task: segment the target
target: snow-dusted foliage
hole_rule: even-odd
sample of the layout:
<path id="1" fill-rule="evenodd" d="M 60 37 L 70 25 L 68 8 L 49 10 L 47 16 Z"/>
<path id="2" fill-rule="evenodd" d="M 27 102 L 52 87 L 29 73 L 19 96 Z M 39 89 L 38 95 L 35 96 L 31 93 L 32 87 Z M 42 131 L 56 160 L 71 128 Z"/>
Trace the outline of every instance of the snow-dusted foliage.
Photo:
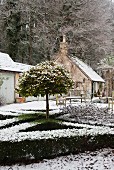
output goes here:
<path id="1" fill-rule="evenodd" d="M 82 104 L 75 106 L 70 105 L 66 107 L 64 107 L 61 111 L 66 114 L 63 117 L 63 118 L 69 120 L 67 119 L 72 120 L 79 123 L 85 123 L 96 124 L 100 124 L 114 126 L 114 116 L 113 112 L 109 112 L 108 107 L 103 108 L 103 107 L 101 108 L 96 105 L 97 104 L 91 103 L 85 103 L 87 104 Z"/>
<path id="2" fill-rule="evenodd" d="M 39 64 L 32 68 L 28 71 L 23 73 L 19 80 L 19 83 L 17 91 L 21 96 L 26 96 L 24 97 L 32 96 L 37 97 L 38 95 L 45 96 L 46 94 L 46 118 L 50 117 L 49 116 L 49 102 L 48 95 L 60 94 L 64 93 L 65 95 L 71 87 L 72 89 L 73 84 L 73 80 L 70 78 L 69 73 L 65 70 L 63 66 L 59 65 L 56 63 L 52 61 L 47 61 Z"/>
<path id="3" fill-rule="evenodd" d="M 68 89 L 72 88 L 73 82 L 70 78 L 69 73 L 62 67 L 64 66 L 58 65 L 54 62 L 50 61 L 45 61 L 47 62 L 43 62 L 30 69 L 29 71 L 23 73 L 19 80 L 18 90 L 17 90 L 21 95 L 26 97 L 29 96 L 35 96 L 35 97 L 39 95 L 40 93 L 43 97 L 47 92 L 50 95 L 58 94 L 67 93 Z"/>

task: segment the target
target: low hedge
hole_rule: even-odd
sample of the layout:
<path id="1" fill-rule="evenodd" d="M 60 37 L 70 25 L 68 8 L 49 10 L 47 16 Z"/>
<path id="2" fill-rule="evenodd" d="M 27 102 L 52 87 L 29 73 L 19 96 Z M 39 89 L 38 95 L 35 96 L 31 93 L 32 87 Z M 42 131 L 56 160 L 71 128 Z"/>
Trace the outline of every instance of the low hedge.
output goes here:
<path id="1" fill-rule="evenodd" d="M 17 142 L 0 141 L 0 165 L 12 164 L 19 163 L 27 163 L 36 162 L 45 158 L 51 158 L 68 154 L 72 154 L 86 151 L 93 151 L 97 149 L 105 148 L 110 147 L 110 148 L 114 148 L 114 136 L 112 135 L 104 134 L 106 135 L 89 136 L 81 136 L 65 138 L 46 139 L 36 140 L 28 140 Z"/>
<path id="2" fill-rule="evenodd" d="M 52 120 L 54 119 L 50 120 L 52 119 L 48 120 L 49 121 L 46 120 L 43 122 L 39 124 L 37 124 L 33 126 L 29 127 L 25 129 L 19 130 L 19 132 L 23 132 L 38 131 L 43 131 L 54 130 L 59 129 L 57 130 L 62 129 L 69 129 L 67 128 L 71 129 L 75 128 L 78 129 L 82 129 L 82 127 L 74 127 L 69 125 L 65 125 L 58 122 L 56 121 L 58 120 L 54 121 Z"/>
<path id="3" fill-rule="evenodd" d="M 17 116 L 8 115 L 4 115 L 0 114 L 0 120 L 4 120 L 16 117 Z"/>

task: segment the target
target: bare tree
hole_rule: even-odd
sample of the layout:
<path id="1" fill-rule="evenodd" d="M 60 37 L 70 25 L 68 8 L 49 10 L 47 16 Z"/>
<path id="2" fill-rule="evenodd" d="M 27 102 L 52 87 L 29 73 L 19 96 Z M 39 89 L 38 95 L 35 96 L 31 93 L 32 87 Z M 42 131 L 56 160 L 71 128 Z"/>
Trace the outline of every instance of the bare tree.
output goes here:
<path id="1" fill-rule="evenodd" d="M 109 0 L 49 0 L 38 0 L 40 1 L 34 0 L 33 1 L 27 0 L 18 0 L 17 7 L 16 9 L 21 12 L 20 25 L 21 27 L 19 35 L 18 54 L 18 60 L 22 62 L 27 62 L 30 64 L 36 64 L 36 63 L 46 59 L 50 60 L 50 57 L 58 50 L 59 44 L 59 38 L 62 34 L 66 34 L 69 45 L 69 54 L 80 58 L 90 64 L 94 67 L 99 60 L 105 56 L 110 53 L 111 39 L 111 23 L 110 25 L 111 10 L 110 12 L 111 5 Z M 4 41 L 8 43 L 6 37 Z M 3 41 L 1 35 L 0 39 Z M 7 13 L 4 10 L 3 13 Z M 2 49 L 6 49 L 3 46 Z M 4 35 L 5 38 L 5 32 Z"/>

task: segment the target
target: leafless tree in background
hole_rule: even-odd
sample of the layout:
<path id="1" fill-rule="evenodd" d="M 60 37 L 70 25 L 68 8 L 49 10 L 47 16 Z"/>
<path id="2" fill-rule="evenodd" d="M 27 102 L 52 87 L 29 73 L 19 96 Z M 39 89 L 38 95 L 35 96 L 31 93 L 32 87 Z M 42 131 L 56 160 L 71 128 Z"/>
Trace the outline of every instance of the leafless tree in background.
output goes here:
<path id="1" fill-rule="evenodd" d="M 46 59 L 50 60 L 50 58 L 54 53 L 58 51 L 59 43 L 59 38 L 62 34 L 66 35 L 69 46 L 69 52 L 70 56 L 77 56 L 85 61 L 93 67 L 95 67 L 98 62 L 108 54 L 110 54 L 111 50 L 111 45 L 112 41 L 111 39 L 112 35 L 111 28 L 112 28 L 111 21 L 111 8 L 112 8 L 111 4 L 111 0 L 51 0 L 38 0 L 40 1 L 34 0 L 33 1 L 27 0 L 17 0 L 18 2 L 16 8 L 21 13 L 20 20 L 20 27 L 18 49 L 18 57 L 16 60 L 26 63 L 32 64 L 36 64 L 36 63 Z M 6 36 L 6 32 L 3 30 L 4 34 L 0 34 L 1 46 L 1 50 L 8 52 L 5 46 L 8 42 Z M 2 10 L 2 14 L 5 13 L 6 15 L 6 11 Z M 4 21 L 2 16 L 1 23 Z M 3 8 L 3 5 L 1 5 L 0 8 Z M 0 30 L 2 28 L 0 24 Z"/>

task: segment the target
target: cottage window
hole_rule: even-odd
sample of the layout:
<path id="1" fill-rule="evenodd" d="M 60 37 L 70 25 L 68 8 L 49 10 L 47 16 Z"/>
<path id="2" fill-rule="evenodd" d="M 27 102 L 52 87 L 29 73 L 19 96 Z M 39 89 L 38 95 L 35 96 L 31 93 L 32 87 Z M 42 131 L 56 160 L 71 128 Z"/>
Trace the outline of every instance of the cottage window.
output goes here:
<path id="1" fill-rule="evenodd" d="M 83 78 L 83 83 L 85 83 L 85 78 Z"/>

